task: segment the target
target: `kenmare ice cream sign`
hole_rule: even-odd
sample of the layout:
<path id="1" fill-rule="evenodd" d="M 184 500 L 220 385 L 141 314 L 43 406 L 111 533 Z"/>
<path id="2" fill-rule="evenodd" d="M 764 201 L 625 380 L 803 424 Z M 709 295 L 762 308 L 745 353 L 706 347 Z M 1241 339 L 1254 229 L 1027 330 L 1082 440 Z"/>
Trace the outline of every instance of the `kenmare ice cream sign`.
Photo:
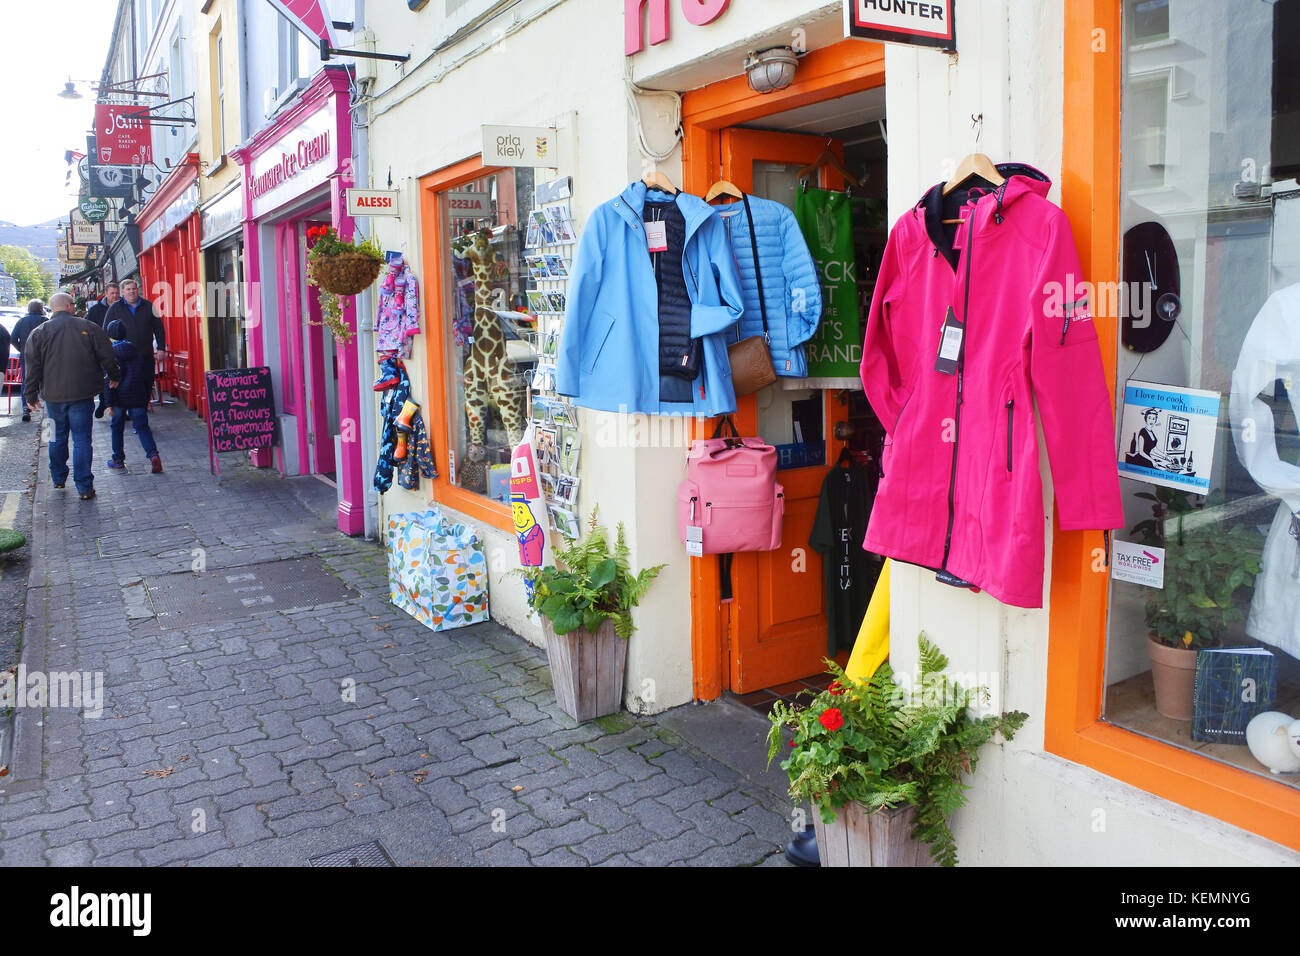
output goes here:
<path id="1" fill-rule="evenodd" d="M 337 166 L 337 151 L 333 109 L 326 105 L 286 133 L 252 162 L 249 175 L 249 186 L 252 214 L 257 217 L 325 182 Z"/>

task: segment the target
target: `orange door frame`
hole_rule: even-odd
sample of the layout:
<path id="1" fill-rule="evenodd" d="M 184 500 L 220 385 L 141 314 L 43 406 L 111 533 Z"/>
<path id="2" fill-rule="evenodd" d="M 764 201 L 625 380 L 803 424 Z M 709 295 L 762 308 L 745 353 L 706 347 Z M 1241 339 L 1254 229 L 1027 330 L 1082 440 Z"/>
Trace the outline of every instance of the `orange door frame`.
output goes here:
<path id="1" fill-rule="evenodd" d="M 762 95 L 752 92 L 744 75 L 723 80 L 687 94 L 683 98 L 683 189 L 702 196 L 722 171 L 721 131 L 768 115 L 882 86 L 885 82 L 884 45 L 856 40 L 845 40 L 802 57 L 794 83 L 784 90 Z M 729 684 L 730 652 L 729 644 L 730 610 L 721 601 L 716 558 L 690 558 L 693 688 L 695 699 L 716 699 Z M 751 434 L 756 427 L 753 411 L 737 416 L 737 426 Z M 695 425 L 696 438 L 711 432 L 712 426 Z"/>

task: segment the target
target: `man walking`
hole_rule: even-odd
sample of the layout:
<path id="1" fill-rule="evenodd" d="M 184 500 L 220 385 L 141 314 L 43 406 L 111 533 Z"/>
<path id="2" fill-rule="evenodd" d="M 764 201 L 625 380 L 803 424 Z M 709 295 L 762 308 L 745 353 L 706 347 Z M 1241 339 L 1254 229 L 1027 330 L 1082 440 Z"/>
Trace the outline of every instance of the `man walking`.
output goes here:
<path id="1" fill-rule="evenodd" d="M 103 296 L 87 312 L 85 318 L 93 323 L 102 327 L 106 327 L 105 318 L 109 309 L 121 298 L 119 285 L 115 282 L 111 282 L 106 285 Z"/>
<path id="2" fill-rule="evenodd" d="M 11 335 L 12 344 L 19 352 L 21 373 L 24 380 L 26 375 L 24 354 L 26 341 L 31 332 L 46 320 L 44 309 L 44 303 L 38 299 L 31 299 L 28 304 L 28 313 L 16 323 Z M 29 412 L 25 404 L 21 420 L 28 423 L 31 419 Z"/>
<path id="3" fill-rule="evenodd" d="M 111 306 L 105 316 L 105 328 L 111 321 L 122 321 L 127 333 L 127 338 L 140 354 L 147 358 L 148 376 L 148 389 L 152 390 L 156 367 L 154 344 L 156 339 L 158 352 L 166 352 L 164 326 L 151 301 L 141 297 L 139 283 L 132 278 L 120 282 L 121 299 Z"/>
<path id="4" fill-rule="evenodd" d="M 94 397 L 100 393 L 106 373 L 113 388 L 118 384 L 120 369 L 107 335 L 103 329 L 72 314 L 74 299 L 66 293 L 57 293 L 50 299 L 53 316 L 28 338 L 24 349 L 25 373 L 23 392 L 25 406 L 30 412 L 39 409 L 38 395 L 44 397 L 49 415 L 55 425 L 55 436 L 49 447 L 50 473 L 55 489 L 63 489 L 68 477 L 68 442 L 70 431 L 73 442 L 73 477 L 82 501 L 95 498 L 92 468 L 92 422 Z"/>

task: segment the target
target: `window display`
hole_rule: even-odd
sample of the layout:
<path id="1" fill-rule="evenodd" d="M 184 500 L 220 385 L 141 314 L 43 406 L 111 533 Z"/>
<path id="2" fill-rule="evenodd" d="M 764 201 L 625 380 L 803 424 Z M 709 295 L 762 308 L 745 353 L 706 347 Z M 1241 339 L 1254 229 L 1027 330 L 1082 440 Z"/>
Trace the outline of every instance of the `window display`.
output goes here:
<path id="1" fill-rule="evenodd" d="M 875 288 L 860 369 L 866 396 L 887 430 L 880 483 L 865 542 L 865 549 L 937 571 L 942 582 L 985 590 L 1005 603 L 1034 609 L 1043 605 L 1044 517 L 1034 405 L 1038 406 L 1051 464 L 1060 529 L 1118 529 L 1123 522 L 1114 457 L 1113 419 L 1088 299 L 1076 287 L 1080 269 L 1068 220 L 1046 197 L 1051 183 L 1034 167 L 1012 162 L 992 168 L 984 158 L 986 173 L 935 185 L 893 228 Z"/>
<path id="2" fill-rule="evenodd" d="M 1118 300 L 1125 321 L 1117 371 L 1118 457 L 1127 523 L 1121 537 L 1163 572 L 1146 578 L 1113 566 L 1110 587 L 1104 720 L 1258 773 L 1269 772 L 1246 747 L 1246 726 L 1266 711 L 1300 711 L 1300 438 L 1295 427 L 1300 410 L 1300 278 L 1286 252 L 1300 240 L 1300 228 L 1284 211 L 1300 193 L 1294 174 L 1300 159 L 1300 142 L 1285 133 L 1296 123 L 1293 91 L 1300 87 L 1300 67 L 1283 38 L 1295 36 L 1295 4 L 1250 4 L 1216 9 L 1187 0 L 1155 4 L 1128 2 L 1122 114 L 1123 255 Z"/>
<path id="3" fill-rule="evenodd" d="M 488 496 L 493 466 L 508 465 L 511 450 L 523 437 L 528 408 L 526 376 L 537 360 L 531 345 L 534 317 L 528 314 L 528 268 L 524 248 L 532 202 L 532 171 L 524 167 L 495 173 L 440 194 L 441 221 L 447 224 L 443 252 L 447 276 L 444 326 L 448 341 L 449 478 L 457 486 Z"/>

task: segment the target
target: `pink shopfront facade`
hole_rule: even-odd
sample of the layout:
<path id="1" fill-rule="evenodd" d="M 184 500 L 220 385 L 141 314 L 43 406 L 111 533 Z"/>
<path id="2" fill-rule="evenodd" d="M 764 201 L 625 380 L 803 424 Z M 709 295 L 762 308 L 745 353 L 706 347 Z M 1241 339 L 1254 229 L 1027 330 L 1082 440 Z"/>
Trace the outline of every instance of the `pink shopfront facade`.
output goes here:
<path id="1" fill-rule="evenodd" d="M 331 224 L 344 238 L 351 238 L 355 222 L 346 213 L 345 189 L 351 184 L 352 140 L 348 104 L 348 75 L 344 69 L 328 67 L 315 76 L 296 103 L 232 154 L 243 169 L 245 276 L 248 286 L 248 365 L 270 367 L 280 428 L 280 445 L 273 450 L 252 452 L 255 465 L 274 466 L 284 475 L 316 475 L 335 484 L 338 494 L 338 528 L 348 535 L 365 533 L 365 501 L 357 336 L 343 346 L 322 326 L 317 289 L 306 281 L 307 228 Z M 343 299 L 343 318 L 355 333 L 357 324 L 353 299 Z"/>

